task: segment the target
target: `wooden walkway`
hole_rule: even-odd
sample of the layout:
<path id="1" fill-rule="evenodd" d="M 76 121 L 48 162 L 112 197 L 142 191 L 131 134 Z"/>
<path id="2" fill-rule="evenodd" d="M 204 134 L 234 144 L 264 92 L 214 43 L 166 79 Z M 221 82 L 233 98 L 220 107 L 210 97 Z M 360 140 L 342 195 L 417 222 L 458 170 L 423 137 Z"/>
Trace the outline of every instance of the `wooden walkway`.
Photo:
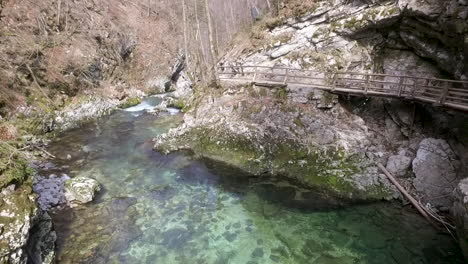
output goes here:
<path id="1" fill-rule="evenodd" d="M 366 96 L 374 96 L 412 100 L 435 105 L 468 112 L 468 81 L 463 81 L 444 79 L 439 79 L 413 76 L 363 73 L 355 72 L 338 72 L 330 73 L 279 67 L 253 66 L 221 66 L 217 68 L 217 75 L 220 81 L 227 81 L 243 83 L 251 83 L 266 86 L 298 86 L 323 90 L 335 93 Z"/>

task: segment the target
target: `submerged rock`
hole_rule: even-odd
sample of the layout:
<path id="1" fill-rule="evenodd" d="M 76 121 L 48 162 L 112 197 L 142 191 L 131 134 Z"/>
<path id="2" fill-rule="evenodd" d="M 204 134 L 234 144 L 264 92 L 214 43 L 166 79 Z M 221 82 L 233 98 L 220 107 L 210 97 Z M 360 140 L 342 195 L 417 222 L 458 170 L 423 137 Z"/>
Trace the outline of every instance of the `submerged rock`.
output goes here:
<path id="1" fill-rule="evenodd" d="M 60 177 L 54 174 L 52 174 L 47 177 L 39 175 L 36 175 L 34 178 L 33 189 L 36 194 L 38 194 L 38 204 L 41 209 L 46 211 L 52 208 L 60 206 L 66 204 L 66 199 L 64 193 L 64 183 L 71 178 L 64 174 Z"/>
<path id="2" fill-rule="evenodd" d="M 68 180 L 65 184 L 65 196 L 68 202 L 72 204 L 76 203 L 81 204 L 91 202 L 94 198 L 96 193 L 100 191 L 101 188 L 99 183 L 95 180 L 90 178 L 82 177 L 78 177 Z"/>

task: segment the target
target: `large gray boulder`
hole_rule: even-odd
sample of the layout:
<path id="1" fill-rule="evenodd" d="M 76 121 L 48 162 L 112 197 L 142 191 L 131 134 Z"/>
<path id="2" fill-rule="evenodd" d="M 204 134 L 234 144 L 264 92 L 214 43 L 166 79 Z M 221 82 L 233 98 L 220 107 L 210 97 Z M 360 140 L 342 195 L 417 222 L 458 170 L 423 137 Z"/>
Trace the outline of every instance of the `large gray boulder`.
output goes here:
<path id="1" fill-rule="evenodd" d="M 458 178 L 457 174 L 460 164 L 459 160 L 447 142 L 441 139 L 427 138 L 421 141 L 416 157 L 412 163 L 413 167 L 413 171 L 416 177 L 414 183 L 416 190 L 422 194 L 425 201 L 442 210 L 448 210 L 452 205 L 452 194 L 458 182 Z"/>
<path id="2" fill-rule="evenodd" d="M 409 167 L 410 169 L 412 159 L 409 157 L 402 155 L 393 155 L 388 158 L 388 159 L 386 167 L 387 170 L 394 175 L 400 177 L 404 176 L 408 173 Z"/>
<path id="3" fill-rule="evenodd" d="M 99 183 L 95 180 L 90 178 L 82 177 L 77 177 L 69 180 L 65 183 L 65 196 L 70 205 L 78 204 L 82 204 L 90 202 L 94 199 L 96 193 L 100 191 L 100 187 Z"/>
<path id="4" fill-rule="evenodd" d="M 460 244 L 461 247 L 466 259 L 468 259 L 468 178 L 465 178 L 460 182 L 455 190 L 454 195 L 455 200 L 451 211 L 457 226 L 457 232 Z"/>

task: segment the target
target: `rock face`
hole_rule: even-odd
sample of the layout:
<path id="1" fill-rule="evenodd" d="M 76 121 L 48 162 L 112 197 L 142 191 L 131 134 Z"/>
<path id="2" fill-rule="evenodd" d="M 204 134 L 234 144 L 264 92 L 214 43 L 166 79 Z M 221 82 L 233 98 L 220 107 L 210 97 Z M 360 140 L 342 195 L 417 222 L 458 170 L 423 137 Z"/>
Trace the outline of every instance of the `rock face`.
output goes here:
<path id="1" fill-rule="evenodd" d="M 316 8 L 306 16 L 290 19 L 281 25 L 270 30 L 271 26 L 266 24 L 261 43 L 254 52 L 240 54 L 235 50 L 228 54 L 224 66 L 235 61 L 236 65 L 243 64 L 247 65 L 282 66 L 320 71 L 347 71 L 376 72 L 394 74 L 410 74 L 416 76 L 436 77 L 441 75 L 440 68 L 456 78 L 466 78 L 468 70 L 465 61 L 466 40 L 468 32 L 466 16 L 468 8 L 466 1 L 449 0 L 412 1 L 321 1 L 316 3 Z"/>
<path id="2" fill-rule="evenodd" d="M 403 155 L 391 156 L 388 146 L 379 145 L 386 140 L 371 132 L 368 125 L 358 116 L 348 112 L 340 106 L 336 97 L 313 89 L 290 85 L 283 90 L 277 89 L 272 92 L 253 87 L 230 87 L 227 83 L 222 92 L 203 91 L 204 98 L 194 98 L 196 109 L 185 116 L 185 125 L 156 139 L 156 148 L 165 151 L 183 148 L 188 148 L 203 156 L 227 162 L 254 174 L 269 173 L 291 177 L 307 185 L 332 190 L 342 195 L 372 197 L 371 193 L 378 189 L 391 193 L 374 165 L 381 158 L 390 156 L 387 165 L 390 171 L 399 176 L 405 176 L 411 164 L 412 157 Z M 318 1 L 313 11 L 305 16 L 288 19 L 277 26 L 265 25 L 259 27 L 261 32 L 255 32 L 253 46 L 237 48 L 226 54 L 221 63 L 226 70 L 231 65 L 251 65 L 285 67 L 313 70 L 324 77 L 332 71 L 356 71 L 374 73 L 405 74 L 428 77 L 443 77 L 441 69 L 458 78 L 463 78 L 464 42 L 459 36 L 466 36 L 467 29 L 465 21 L 461 21 L 458 13 L 451 11 L 434 1 Z M 437 164 L 431 177 L 425 176 L 425 157 L 430 159 L 426 163 L 443 160 L 425 154 L 423 142 L 418 157 L 413 163 L 419 189 L 423 193 L 447 195 L 452 189 L 447 184 L 456 178 L 453 173 L 457 168 L 444 174 Z M 391 131 L 391 141 L 386 142 L 389 146 L 407 143 L 414 121 L 411 112 L 393 103 L 394 109 L 387 109 L 386 127 Z M 465 1 L 444 1 L 460 11 L 467 9 Z M 442 174 L 447 180 L 438 180 L 436 189 L 426 186 L 425 182 L 436 179 L 436 174 Z M 440 197 L 435 203 L 440 208 L 447 209 L 450 205 L 450 199 Z M 455 23 L 460 35 L 441 33 Z M 445 39 L 458 39 L 457 43 L 444 42 Z M 445 153 L 453 158 L 453 153 Z"/>
<path id="3" fill-rule="evenodd" d="M 454 192 L 454 196 L 455 200 L 452 210 L 452 214 L 457 225 L 457 232 L 460 244 L 466 259 L 468 259 L 468 178 L 465 178 L 460 182 Z"/>
<path id="4" fill-rule="evenodd" d="M 11 185 L 1 191 L 0 198 L 1 203 L 0 216 L 0 263 L 23 263 L 26 261 L 27 257 L 24 251 L 28 238 L 30 229 L 33 223 L 33 219 L 37 213 L 37 209 L 35 206 L 35 198 L 31 189 L 27 189 L 26 185 L 16 189 L 15 185 Z"/>
<path id="5" fill-rule="evenodd" d="M 370 132 L 362 119 L 337 105 L 330 110 L 322 110 L 312 105 L 303 105 L 286 96 L 278 95 L 276 91 L 264 88 L 248 87 L 225 87 L 224 93 L 218 93 L 196 99 L 198 107 L 184 116 L 185 124 L 157 138 L 155 146 L 157 150 L 168 152 L 179 149 L 190 149 L 199 155 L 235 166 L 255 175 L 272 175 L 285 176 L 326 194 L 348 199 L 379 199 L 393 197 L 394 191 L 384 176 L 380 175 L 375 164 L 380 156 L 378 149 L 370 141 L 374 134 Z"/>
<path id="6" fill-rule="evenodd" d="M 15 264 L 31 262 L 32 263 L 52 263 L 54 257 L 55 239 L 55 234 L 52 230 L 50 217 L 44 212 L 36 207 L 35 195 L 27 184 L 18 186 L 12 185 L 3 189 L 0 195 L 0 263 L 10 263 Z M 40 262 L 33 262 L 36 260 L 40 260 Z"/>
<path id="7" fill-rule="evenodd" d="M 387 162 L 386 169 L 391 173 L 396 176 L 404 176 L 408 173 L 408 169 L 409 169 L 411 165 L 412 159 L 403 155 L 393 155 L 391 156 L 390 156 Z"/>
<path id="8" fill-rule="evenodd" d="M 52 224 L 52 220 L 48 214 L 48 213 L 44 211 L 40 211 L 34 220 L 34 223 L 29 233 L 29 237 L 28 242 L 26 247 L 26 251 L 28 256 L 28 263 L 40 263 L 45 264 L 54 263 L 55 251 L 55 243 L 57 236 L 53 228 Z"/>
<path id="9" fill-rule="evenodd" d="M 413 48 L 417 55 L 431 59 L 436 62 L 438 66 L 457 77 L 466 79 L 468 76 L 468 67 L 466 64 L 466 50 L 468 46 L 467 38 L 468 30 L 468 2 L 463 0 L 430 0 L 424 1 L 408 0 L 398 1 L 398 7 L 406 12 L 400 24 L 400 37 L 406 45 Z"/>
<path id="10" fill-rule="evenodd" d="M 65 182 L 65 196 L 67 200 L 70 204 L 76 204 L 74 203 L 82 204 L 90 202 L 94 199 L 95 194 L 100 191 L 100 185 L 96 180 L 84 177 L 77 177 L 69 180 Z"/>
<path id="11" fill-rule="evenodd" d="M 455 154 L 447 142 L 441 139 L 428 138 L 421 141 L 416 157 L 412 162 L 413 170 L 415 176 L 414 185 L 417 190 L 424 195 L 426 200 L 430 200 L 431 204 L 443 210 L 448 210 L 452 205 L 452 194 L 459 180 L 457 173 L 460 167 L 460 163 Z"/>
<path id="12" fill-rule="evenodd" d="M 51 222 L 37 206 L 36 201 L 36 194 L 33 193 L 32 184 L 33 171 L 29 168 L 26 160 L 23 156 L 18 154 L 15 149 L 9 143 L 3 142 L 0 145 L 0 263 L 10 263 L 14 264 L 25 263 L 39 263 L 34 261 L 35 257 L 30 254 L 32 247 L 42 244 L 36 249 L 35 254 L 43 256 L 43 263 L 49 263 L 53 260 L 54 254 L 54 244 L 55 240 L 54 235 L 50 228 Z M 33 237 L 30 231 L 42 229 L 43 230 Z M 37 243 L 34 241 L 42 241 Z"/>

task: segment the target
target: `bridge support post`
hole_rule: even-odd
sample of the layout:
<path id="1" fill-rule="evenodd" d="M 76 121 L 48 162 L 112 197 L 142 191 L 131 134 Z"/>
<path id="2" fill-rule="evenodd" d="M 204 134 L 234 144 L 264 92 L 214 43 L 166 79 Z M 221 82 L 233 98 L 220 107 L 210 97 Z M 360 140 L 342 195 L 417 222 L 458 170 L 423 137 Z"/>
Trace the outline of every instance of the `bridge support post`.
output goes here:
<path id="1" fill-rule="evenodd" d="M 367 95 L 370 85 L 370 76 L 368 75 L 366 75 L 366 80 L 365 91 L 364 91 L 366 95 Z"/>
<path id="2" fill-rule="evenodd" d="M 256 67 L 255 66 L 254 77 L 253 75 L 252 83 L 256 83 L 255 82 L 257 76 L 257 72 L 258 68 Z"/>
<path id="3" fill-rule="evenodd" d="M 403 86 L 405 79 L 405 77 L 398 77 L 400 78 L 398 86 L 398 97 L 401 97 L 403 91 L 404 85 Z"/>
<path id="4" fill-rule="evenodd" d="M 287 83 L 288 77 L 289 69 L 286 69 L 285 74 L 284 80 L 283 83 L 285 86 Z"/>
<path id="5" fill-rule="evenodd" d="M 448 94 L 449 87 L 449 83 L 450 82 L 446 81 L 444 87 L 444 89 L 441 96 L 440 101 L 439 99 L 439 104 L 444 105 L 446 98 Z"/>
<path id="6" fill-rule="evenodd" d="M 333 92 L 336 88 L 337 74 L 338 73 L 334 73 L 332 79 L 332 90 Z"/>

